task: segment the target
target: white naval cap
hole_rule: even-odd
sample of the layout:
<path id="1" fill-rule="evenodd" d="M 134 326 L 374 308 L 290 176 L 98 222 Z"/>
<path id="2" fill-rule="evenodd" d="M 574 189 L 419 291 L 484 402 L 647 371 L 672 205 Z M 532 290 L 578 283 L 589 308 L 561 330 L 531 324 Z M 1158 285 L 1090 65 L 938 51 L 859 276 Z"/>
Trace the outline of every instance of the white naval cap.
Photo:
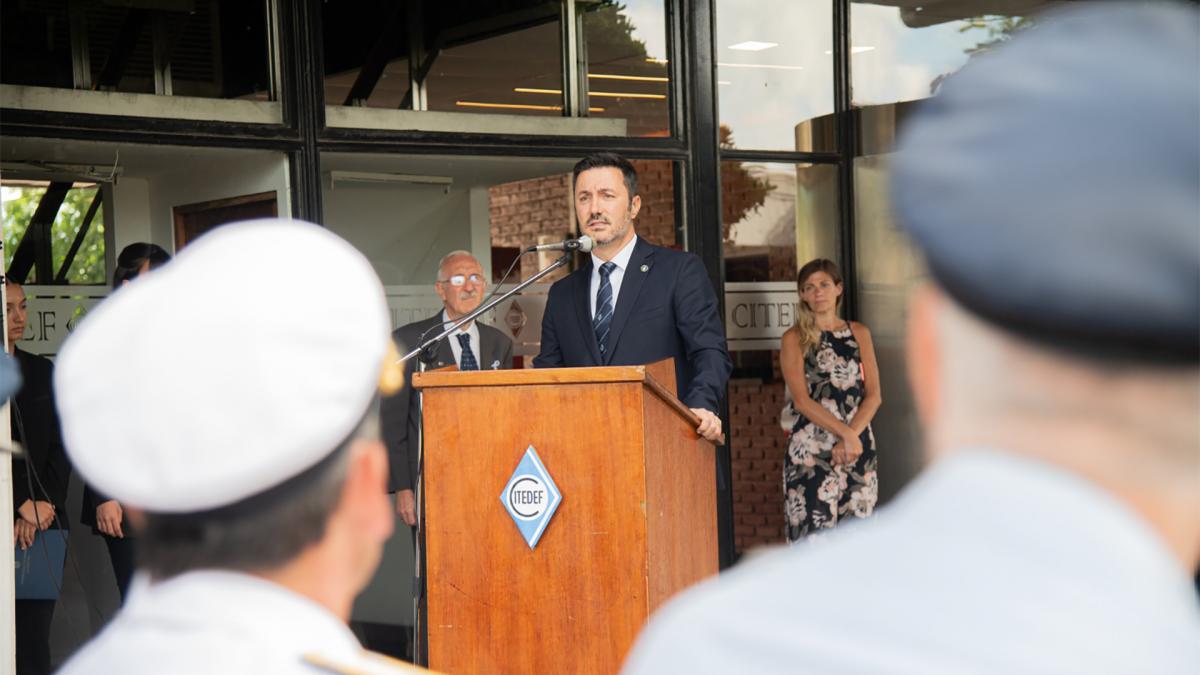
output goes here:
<path id="1" fill-rule="evenodd" d="M 80 323 L 59 354 L 55 374 L 56 395 L 68 453 L 75 467 L 92 486 L 129 506 L 160 513 L 198 512 L 228 505 L 272 488 L 315 465 L 347 438 L 368 411 L 391 353 L 390 322 L 382 285 L 366 258 L 348 243 L 322 227 L 298 221 L 266 219 L 221 226 L 188 246 L 172 262 L 115 292 Z"/>

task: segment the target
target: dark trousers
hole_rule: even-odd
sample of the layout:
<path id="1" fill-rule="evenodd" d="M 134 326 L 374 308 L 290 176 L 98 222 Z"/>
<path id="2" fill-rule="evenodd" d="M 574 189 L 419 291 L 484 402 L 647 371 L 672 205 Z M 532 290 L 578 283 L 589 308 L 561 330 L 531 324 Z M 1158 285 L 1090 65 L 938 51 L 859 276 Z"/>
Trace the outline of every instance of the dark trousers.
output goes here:
<path id="1" fill-rule="evenodd" d="M 127 590 L 134 568 L 134 541 L 132 537 L 118 538 L 102 535 L 106 545 L 114 572 L 118 589 L 122 603 L 125 599 Z"/>
<path id="2" fill-rule="evenodd" d="M 16 675 L 48 675 L 50 671 L 50 649 L 49 642 L 51 626 L 56 600 L 15 600 L 16 642 Z"/>

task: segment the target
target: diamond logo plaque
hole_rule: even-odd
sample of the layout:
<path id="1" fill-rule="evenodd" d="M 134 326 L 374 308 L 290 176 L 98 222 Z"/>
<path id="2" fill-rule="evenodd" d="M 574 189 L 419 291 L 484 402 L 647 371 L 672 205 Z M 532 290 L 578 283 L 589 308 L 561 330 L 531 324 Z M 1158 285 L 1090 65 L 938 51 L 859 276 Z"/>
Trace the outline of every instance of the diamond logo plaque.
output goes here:
<path id="1" fill-rule="evenodd" d="M 562 500 L 561 494 L 545 468 L 532 445 L 530 444 L 499 498 L 530 548 L 534 549 Z"/>

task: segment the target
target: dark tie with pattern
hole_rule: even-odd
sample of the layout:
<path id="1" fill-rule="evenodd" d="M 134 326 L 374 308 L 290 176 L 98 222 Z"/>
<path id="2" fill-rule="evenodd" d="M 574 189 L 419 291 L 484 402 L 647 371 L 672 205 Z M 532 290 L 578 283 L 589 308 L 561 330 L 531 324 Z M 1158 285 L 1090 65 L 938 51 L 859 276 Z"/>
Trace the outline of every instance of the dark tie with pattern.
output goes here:
<path id="1" fill-rule="evenodd" d="M 596 311 L 593 321 L 594 330 L 601 355 L 606 355 L 606 343 L 610 332 L 613 314 L 613 297 L 610 276 L 612 271 L 616 269 L 616 264 L 612 262 L 605 262 L 599 267 L 600 282 L 596 298 Z"/>
<path id="2" fill-rule="evenodd" d="M 479 367 L 470 345 L 470 335 L 467 333 L 459 333 L 457 338 L 461 346 L 460 371 L 479 370 Z"/>

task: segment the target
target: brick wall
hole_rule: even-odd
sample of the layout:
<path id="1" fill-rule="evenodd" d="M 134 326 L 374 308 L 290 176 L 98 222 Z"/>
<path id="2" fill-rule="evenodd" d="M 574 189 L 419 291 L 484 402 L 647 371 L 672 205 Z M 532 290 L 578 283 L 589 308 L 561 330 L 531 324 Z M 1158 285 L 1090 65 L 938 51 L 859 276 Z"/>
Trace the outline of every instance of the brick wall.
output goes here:
<path id="1" fill-rule="evenodd" d="M 539 235 L 544 235 L 554 242 L 570 237 L 574 229 L 569 185 L 570 174 L 561 174 L 492 186 L 489 191 L 489 211 L 492 246 L 523 248 L 538 242 Z M 539 270 L 538 256 L 529 255 L 522 259 L 519 279 L 513 277 L 513 282 L 529 278 Z M 542 281 L 549 283 L 566 275 L 566 270 L 559 270 Z"/>
<path id="2" fill-rule="evenodd" d="M 761 378 L 733 379 L 729 383 L 730 433 L 733 485 L 733 513 L 735 549 L 740 553 L 761 545 L 776 544 L 785 541 L 782 487 L 782 471 L 788 435 L 779 427 L 779 416 L 784 403 L 784 387 L 778 364 L 778 351 L 772 353 L 776 377 L 767 384 Z"/>
<path id="3" fill-rule="evenodd" d="M 560 174 L 492 186 L 489 191 L 489 209 L 492 245 L 502 247 L 525 247 L 537 242 L 539 236 L 546 236 L 548 241 L 558 241 L 575 235 L 576 231 L 569 174 Z M 639 192 L 642 197 L 642 207 L 635 223 L 638 235 L 657 245 L 673 246 L 676 242 L 673 174 L 671 162 L 667 160 L 635 160 L 634 164 L 639 174 Z M 537 256 L 527 256 L 521 263 L 521 280 L 530 277 L 540 268 Z M 566 270 L 559 270 L 544 281 L 552 281 L 566 274 Z"/>
<path id="4" fill-rule="evenodd" d="M 637 232 L 639 236 L 656 245 L 672 247 L 676 244 L 675 227 L 674 180 L 672 162 L 668 160 L 633 160 L 632 162 L 639 174 L 639 192 L 642 202 L 642 206 L 636 221 Z"/>
<path id="5" fill-rule="evenodd" d="M 769 281 L 788 281 L 795 282 L 798 269 L 798 264 L 796 258 L 796 248 L 792 247 L 771 247 L 768 252 L 769 264 Z"/>

